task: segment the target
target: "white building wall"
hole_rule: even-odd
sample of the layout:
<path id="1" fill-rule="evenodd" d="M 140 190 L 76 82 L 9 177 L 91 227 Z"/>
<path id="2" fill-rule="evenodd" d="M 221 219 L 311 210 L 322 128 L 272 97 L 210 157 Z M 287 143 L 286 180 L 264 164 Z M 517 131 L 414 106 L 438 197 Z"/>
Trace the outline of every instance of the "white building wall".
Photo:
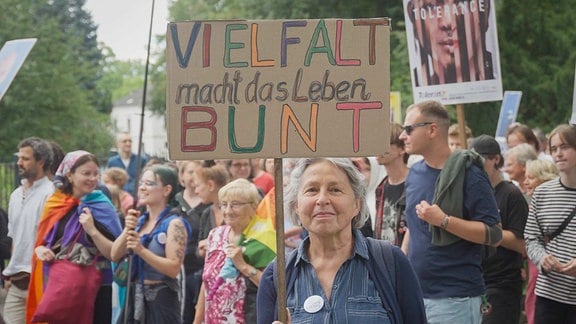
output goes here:
<path id="1" fill-rule="evenodd" d="M 111 113 L 111 119 L 115 134 L 126 131 L 131 134 L 133 141 L 132 149 L 134 153 L 138 153 L 138 147 L 137 143 L 140 135 L 141 113 L 141 96 L 137 95 L 142 91 L 136 91 L 128 97 L 119 100 L 115 103 Z M 151 157 L 168 158 L 167 135 L 165 119 L 164 115 L 156 115 L 148 110 L 145 111 L 142 138 L 143 147 L 142 152 Z"/>

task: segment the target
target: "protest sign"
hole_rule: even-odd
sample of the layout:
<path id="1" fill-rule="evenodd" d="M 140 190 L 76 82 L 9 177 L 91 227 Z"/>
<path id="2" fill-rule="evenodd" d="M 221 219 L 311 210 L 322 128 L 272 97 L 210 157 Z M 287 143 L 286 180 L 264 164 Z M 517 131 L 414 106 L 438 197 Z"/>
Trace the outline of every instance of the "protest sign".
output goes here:
<path id="1" fill-rule="evenodd" d="M 492 0 L 448 0 L 444 1 L 430 0 L 403 0 L 410 62 L 414 101 L 435 100 L 447 105 L 502 100 L 502 86 L 494 1 Z"/>
<path id="2" fill-rule="evenodd" d="M 389 108 L 389 50 L 390 23 L 388 18 L 366 19 L 270 20 L 238 21 L 197 21 L 168 23 L 167 35 L 167 113 L 170 159 L 207 159 L 222 158 L 339 156 L 343 157 L 375 155 L 386 151 L 388 147 L 390 113 Z"/>
<path id="3" fill-rule="evenodd" d="M 522 91 L 505 91 L 504 96 L 501 107 L 497 128 L 495 135 L 496 138 L 500 137 L 504 138 L 510 125 L 516 121 L 517 116 L 520 103 L 522 95 Z"/>
<path id="4" fill-rule="evenodd" d="M 37 39 L 35 38 L 28 39 L 19 39 L 6 42 L 0 51 L 0 100 L 1 100 L 15 77 L 35 43 Z"/>
<path id="5" fill-rule="evenodd" d="M 403 122 L 401 108 L 401 93 L 398 91 L 391 91 L 390 94 L 390 106 L 391 122 L 402 124 Z"/>

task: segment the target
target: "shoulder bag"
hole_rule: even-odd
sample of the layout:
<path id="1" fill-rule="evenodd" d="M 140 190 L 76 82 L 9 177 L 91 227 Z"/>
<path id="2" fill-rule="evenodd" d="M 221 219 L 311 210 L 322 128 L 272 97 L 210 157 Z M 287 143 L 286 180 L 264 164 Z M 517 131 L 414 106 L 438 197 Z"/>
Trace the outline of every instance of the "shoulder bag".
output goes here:
<path id="1" fill-rule="evenodd" d="M 69 259 L 70 254 L 79 236 L 84 231 L 80 230 L 74 241 L 70 244 L 65 258 L 53 261 L 49 268 L 48 281 L 39 305 L 32 319 L 32 322 L 67 323 L 91 323 L 93 319 L 95 300 L 99 289 L 101 285 L 101 273 L 96 267 L 96 262 L 98 255 L 94 256 L 92 264 L 88 265 L 82 265 L 71 262 Z"/>

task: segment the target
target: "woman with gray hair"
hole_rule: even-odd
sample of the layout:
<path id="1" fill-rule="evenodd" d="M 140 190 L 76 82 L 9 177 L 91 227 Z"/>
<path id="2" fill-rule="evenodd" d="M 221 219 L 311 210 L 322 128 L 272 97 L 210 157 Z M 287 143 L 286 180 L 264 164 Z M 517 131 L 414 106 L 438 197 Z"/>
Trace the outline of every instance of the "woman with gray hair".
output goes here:
<path id="1" fill-rule="evenodd" d="M 292 323 L 348 322 L 379 323 L 426 323 L 420 285 L 407 259 L 399 249 L 386 242 L 364 237 L 358 230 L 370 216 L 365 202 L 366 190 L 363 177 L 349 159 L 316 158 L 300 160 L 293 171 L 285 196 L 285 214 L 294 223 L 301 224 L 310 234 L 288 257 L 286 264 L 286 303 Z M 258 292 L 258 323 L 270 324 L 279 317 L 275 312 L 277 299 L 276 262 L 272 262 L 263 273 Z"/>
<path id="2" fill-rule="evenodd" d="M 532 146 L 526 143 L 522 143 L 509 149 L 506 153 L 503 171 L 508 174 L 510 180 L 514 181 L 519 187 L 523 194 L 526 194 L 527 190 L 524 183 L 525 177 L 526 166 L 526 162 L 532 160 L 536 160 L 538 157 L 536 152 Z"/>

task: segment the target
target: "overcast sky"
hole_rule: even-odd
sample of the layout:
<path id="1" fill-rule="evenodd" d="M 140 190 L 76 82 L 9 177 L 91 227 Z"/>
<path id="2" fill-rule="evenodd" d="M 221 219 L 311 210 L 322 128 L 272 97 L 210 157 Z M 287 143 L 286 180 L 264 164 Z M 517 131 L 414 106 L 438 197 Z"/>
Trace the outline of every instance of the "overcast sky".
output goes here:
<path id="1" fill-rule="evenodd" d="M 91 13 L 94 22 L 98 27 L 97 33 L 99 42 L 103 42 L 112 49 L 119 60 L 137 59 L 146 60 L 146 55 L 152 5 L 152 0 L 87 0 L 84 9 Z M 152 34 L 165 34 L 166 30 L 168 5 L 169 0 L 155 0 L 154 9 L 153 29 Z M 154 50 L 154 37 L 152 43 L 152 50 Z"/>

